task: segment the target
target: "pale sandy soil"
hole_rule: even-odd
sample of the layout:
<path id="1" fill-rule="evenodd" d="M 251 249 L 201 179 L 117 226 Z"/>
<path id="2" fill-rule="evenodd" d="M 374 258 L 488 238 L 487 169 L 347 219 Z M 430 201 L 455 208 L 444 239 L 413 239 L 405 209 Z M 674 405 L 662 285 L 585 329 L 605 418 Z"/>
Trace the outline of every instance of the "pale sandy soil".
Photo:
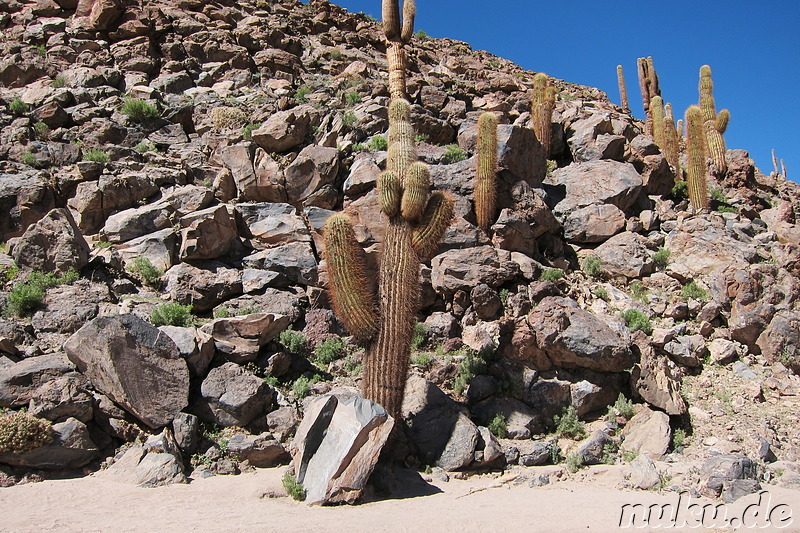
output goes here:
<path id="1" fill-rule="evenodd" d="M 284 532 L 505 532 L 618 531 L 622 505 L 628 504 L 677 504 L 677 494 L 615 489 L 622 474 L 606 469 L 590 481 L 565 480 L 541 487 L 513 486 L 512 473 L 502 477 L 476 477 L 428 486 L 428 492 L 439 491 L 431 495 L 381 500 L 355 506 L 311 507 L 285 497 L 269 498 L 269 493 L 281 493 L 280 482 L 284 469 L 262 469 L 253 473 L 195 480 L 191 484 L 145 489 L 95 477 L 42 482 L 0 489 L 0 530 L 20 532 L 60 531 L 71 532 L 229 532 L 233 531 Z M 766 528 L 757 531 L 800 531 L 800 492 L 768 486 L 772 506 L 787 504 L 794 514 L 794 521 L 784 529 Z M 755 494 L 726 507 L 728 517 L 739 516 L 745 507 L 757 501 Z M 667 530 L 720 531 L 724 529 L 698 527 Z M 663 531 L 646 526 L 629 529 L 639 531 Z"/>

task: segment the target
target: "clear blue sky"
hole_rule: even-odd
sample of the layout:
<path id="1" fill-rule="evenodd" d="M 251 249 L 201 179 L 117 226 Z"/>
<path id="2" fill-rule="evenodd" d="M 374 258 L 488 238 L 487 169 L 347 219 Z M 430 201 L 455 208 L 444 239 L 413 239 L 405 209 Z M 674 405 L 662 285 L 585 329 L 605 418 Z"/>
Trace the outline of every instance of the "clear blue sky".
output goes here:
<path id="1" fill-rule="evenodd" d="M 631 108 L 636 117 L 643 117 L 637 78 L 636 58 L 652 55 L 665 101 L 671 102 L 678 119 L 688 106 L 698 101 L 698 74 L 701 64 L 711 65 L 717 109 L 729 108 L 732 117 L 725 137 L 729 148 L 747 149 L 757 165 L 767 175 L 772 169 L 771 148 L 785 161 L 789 177 L 800 182 L 800 86 L 800 0 L 761 0 L 756 2 L 709 0 L 673 0 L 661 3 L 625 1 L 573 0 L 569 2 L 545 2 L 537 0 L 417 0 L 418 14 L 415 27 L 432 36 L 457 39 L 518 63 L 523 67 L 571 82 L 601 88 L 613 102 L 619 103 L 615 66 L 623 64 Z M 380 19 L 381 0 L 331 0 L 353 12 L 363 11 Z"/>

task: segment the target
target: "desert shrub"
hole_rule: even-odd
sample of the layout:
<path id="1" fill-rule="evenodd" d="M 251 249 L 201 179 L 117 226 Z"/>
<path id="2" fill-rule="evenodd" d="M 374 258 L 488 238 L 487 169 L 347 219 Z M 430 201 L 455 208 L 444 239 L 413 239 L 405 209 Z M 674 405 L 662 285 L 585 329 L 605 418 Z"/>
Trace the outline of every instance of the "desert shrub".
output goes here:
<path id="1" fill-rule="evenodd" d="M 36 157 L 35 153 L 28 151 L 21 156 L 22 163 L 33 168 L 41 168 L 45 164 Z"/>
<path id="2" fill-rule="evenodd" d="M 181 327 L 189 327 L 193 325 L 194 321 L 191 311 L 191 305 L 183 305 L 176 302 L 169 302 L 159 305 L 151 312 L 151 322 L 156 326 L 162 326 L 167 325 Z"/>
<path id="3" fill-rule="evenodd" d="M 9 108 L 12 113 L 19 116 L 26 114 L 29 110 L 29 105 L 20 99 L 16 98 L 9 104 Z"/>
<path id="4" fill-rule="evenodd" d="M 542 281 L 549 281 L 554 283 L 558 281 L 564 277 L 564 271 L 561 269 L 547 269 L 540 274 L 539 279 Z"/>
<path id="5" fill-rule="evenodd" d="M 345 345 L 341 338 L 337 337 L 331 337 L 318 344 L 315 350 L 316 359 L 316 363 L 320 365 L 326 366 L 332 362 L 341 358 L 345 355 L 346 350 Z"/>
<path id="6" fill-rule="evenodd" d="M 425 344 L 427 340 L 428 334 L 428 327 L 423 323 L 419 322 L 415 322 L 413 334 L 412 333 L 411 348 L 413 350 L 417 350 Z"/>
<path id="7" fill-rule="evenodd" d="M 40 139 L 47 139 L 50 133 L 50 128 L 46 123 L 42 121 L 38 121 L 33 125 L 35 136 Z"/>
<path id="8" fill-rule="evenodd" d="M 243 138 L 248 140 L 252 139 L 252 132 L 261 127 L 262 123 L 252 123 L 244 126 L 243 131 Z"/>
<path id="9" fill-rule="evenodd" d="M 157 151 L 157 147 L 152 142 L 147 140 L 143 140 L 136 145 L 135 148 L 136 151 L 141 154 L 148 152 L 153 152 Z"/>
<path id="10" fill-rule="evenodd" d="M 306 497 L 306 491 L 301 483 L 297 482 L 294 476 L 291 472 L 287 472 L 282 479 L 282 486 L 290 497 L 297 501 L 304 501 Z"/>
<path id="11" fill-rule="evenodd" d="M 706 290 L 701 287 L 693 280 L 682 288 L 681 293 L 681 297 L 685 300 L 692 299 L 702 301 L 706 301 L 708 297 Z"/>
<path id="12" fill-rule="evenodd" d="M 108 153 L 102 150 L 98 149 L 89 149 L 83 153 L 83 160 L 88 161 L 96 162 L 102 164 L 107 164 L 110 158 Z"/>
<path id="13" fill-rule="evenodd" d="M 306 376 L 301 376 L 295 380 L 292 386 L 292 391 L 296 399 L 302 399 L 309 395 L 312 386 L 321 380 L 318 375 L 314 375 L 311 379 Z"/>
<path id="14" fill-rule="evenodd" d="M 654 263 L 657 268 L 662 269 L 668 265 L 671 252 L 668 248 L 663 247 L 659 247 L 657 251 L 652 258 Z"/>
<path id="15" fill-rule="evenodd" d="M 55 88 L 61 88 L 65 86 L 66 86 L 66 78 L 62 75 L 57 75 L 54 79 L 52 83 L 52 87 Z"/>
<path id="16" fill-rule="evenodd" d="M 621 314 L 621 315 L 627 326 L 632 332 L 641 331 L 648 335 L 652 334 L 653 328 L 649 317 L 642 312 L 636 309 L 628 309 Z"/>
<path id="17" fill-rule="evenodd" d="M 153 105 L 144 100 L 135 98 L 126 98 L 120 111 L 135 122 L 144 122 L 158 118 L 162 115 L 157 108 Z"/>
<path id="18" fill-rule="evenodd" d="M 608 291 L 606 288 L 602 287 L 595 287 L 593 291 L 593 293 L 596 297 L 601 299 L 605 301 L 608 301 L 610 296 Z"/>
<path id="19" fill-rule="evenodd" d="M 688 198 L 688 187 L 686 181 L 676 181 L 671 191 L 671 197 L 676 203 Z"/>
<path id="20" fill-rule="evenodd" d="M 355 114 L 351 112 L 348 112 L 343 115 L 342 120 L 343 125 L 348 128 L 352 128 L 358 120 Z"/>
<path id="21" fill-rule="evenodd" d="M 598 277 L 601 273 L 601 268 L 602 260 L 596 256 L 592 255 L 588 255 L 583 261 L 582 266 L 583 271 L 589 276 L 594 277 Z"/>
<path id="22" fill-rule="evenodd" d="M 446 151 L 443 156 L 443 159 L 446 164 L 450 164 L 455 163 L 462 161 L 467 158 L 466 152 L 456 145 L 445 145 Z"/>
<path id="23" fill-rule="evenodd" d="M 427 368 L 433 360 L 433 355 L 429 352 L 418 352 L 411 355 L 410 358 L 410 364 L 417 367 L 423 368 Z"/>
<path id="24" fill-rule="evenodd" d="M 727 199 L 724 193 L 721 189 L 717 188 L 713 188 L 710 192 L 710 196 L 712 200 L 722 203 L 727 203 Z"/>
<path id="25" fill-rule="evenodd" d="M 161 270 L 156 268 L 148 258 L 144 257 L 139 257 L 134 260 L 133 265 L 129 267 L 129 271 L 141 277 L 148 285 L 155 286 L 160 280 L 163 273 Z"/>
<path id="26" fill-rule="evenodd" d="M 485 361 L 477 353 L 470 349 L 467 349 L 461 362 L 458 368 L 458 373 L 453 384 L 453 389 L 456 394 L 462 395 L 473 377 L 483 372 L 485 365 Z"/>
<path id="27" fill-rule="evenodd" d="M 298 102 L 303 103 L 307 102 L 307 95 L 313 92 L 313 89 L 309 86 L 304 84 L 295 92 L 294 97 Z"/>
<path id="28" fill-rule="evenodd" d="M 17 412 L 12 414 L 0 415 L 0 453 L 6 453 L 21 454 L 50 443 L 53 438 L 52 426 L 49 421 L 35 417 L 25 412 Z"/>
<path id="29" fill-rule="evenodd" d="M 353 153 L 354 152 L 367 151 L 368 149 L 367 145 L 363 143 L 355 143 L 351 145 L 351 149 Z"/>
<path id="30" fill-rule="evenodd" d="M 509 295 L 510 297 L 510 291 L 506 288 L 504 288 L 499 291 L 498 295 L 501 302 L 503 306 L 507 306 Z"/>
<path id="31" fill-rule="evenodd" d="M 418 30 L 415 34 L 415 36 L 419 39 L 424 40 L 429 38 L 428 34 L 422 30 Z"/>
<path id="32" fill-rule="evenodd" d="M 685 431 L 681 428 L 677 428 L 673 433 L 672 440 L 672 446 L 673 450 L 679 449 L 679 448 L 683 447 L 685 443 L 686 435 Z"/>
<path id="33" fill-rule="evenodd" d="M 356 104 L 361 102 L 362 98 L 360 94 L 356 91 L 350 91 L 345 94 L 345 101 L 347 105 L 352 106 Z"/>
<path id="34" fill-rule="evenodd" d="M 214 130 L 218 132 L 228 129 L 232 129 L 241 127 L 247 123 L 247 114 L 241 109 L 236 107 L 226 106 L 222 106 L 212 109 L 210 114 Z"/>
<path id="35" fill-rule="evenodd" d="M 629 400 L 621 393 L 620 393 L 615 403 L 608 408 L 608 413 L 607 418 L 611 419 L 620 416 L 628 420 L 630 420 L 634 415 L 634 409 L 633 402 Z"/>
<path id="36" fill-rule="evenodd" d="M 375 135 L 368 141 L 367 146 L 370 150 L 375 151 L 383 151 L 387 150 L 388 146 L 387 140 L 384 136 L 380 135 Z"/>
<path id="37" fill-rule="evenodd" d="M 563 410 L 561 415 L 556 415 L 553 420 L 555 425 L 555 433 L 563 437 L 572 438 L 574 439 L 583 436 L 586 432 L 584 423 L 579 420 L 575 407 L 570 405 Z"/>
<path id="38" fill-rule="evenodd" d="M 59 277 L 52 273 L 32 272 L 27 281 L 15 284 L 8 296 L 5 311 L 6 314 L 22 317 L 39 307 L 43 302 L 47 289 L 59 285 L 71 283 L 78 279 L 79 275 L 75 270 L 71 269 Z"/>
<path id="39" fill-rule="evenodd" d="M 290 327 L 280 333 L 279 338 L 279 342 L 290 352 L 296 354 L 304 354 L 307 349 L 307 340 L 303 333 L 296 331 Z"/>
<path id="40" fill-rule="evenodd" d="M 18 267 L 14 265 L 0 265 L 0 286 L 15 279 L 19 273 Z"/>
<path id="41" fill-rule="evenodd" d="M 716 208 L 717 212 L 724 213 L 734 213 L 738 212 L 736 208 L 731 206 L 725 205 L 721 205 Z"/>
<path id="42" fill-rule="evenodd" d="M 649 290 L 638 280 L 636 280 L 631 283 L 629 288 L 632 295 L 636 299 L 647 303 L 647 297 Z"/>
<path id="43" fill-rule="evenodd" d="M 565 463 L 568 472 L 573 473 L 577 472 L 583 465 L 584 459 L 582 454 L 576 452 L 571 454 L 566 458 Z"/>
<path id="44" fill-rule="evenodd" d="M 415 135 L 415 142 L 419 143 L 428 142 L 430 138 L 431 137 L 427 134 L 421 133 Z"/>
<path id="45" fill-rule="evenodd" d="M 497 413 L 487 426 L 492 434 L 499 438 L 506 438 L 507 434 L 507 429 L 506 420 L 502 413 Z"/>

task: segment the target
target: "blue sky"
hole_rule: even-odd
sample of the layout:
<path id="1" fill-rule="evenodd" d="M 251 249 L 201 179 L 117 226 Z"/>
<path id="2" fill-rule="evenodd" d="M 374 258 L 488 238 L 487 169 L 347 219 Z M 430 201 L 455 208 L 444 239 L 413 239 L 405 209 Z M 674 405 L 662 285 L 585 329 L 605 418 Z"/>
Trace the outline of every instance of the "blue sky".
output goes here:
<path id="1" fill-rule="evenodd" d="M 728 147 L 746 149 L 764 174 L 772 171 L 771 148 L 785 162 L 789 177 L 800 182 L 800 104 L 796 95 L 800 89 L 800 0 L 761 0 L 757 2 L 706 0 L 673 0 L 660 4 L 635 1 L 573 0 L 569 2 L 544 2 L 537 0 L 417 0 L 418 14 L 415 27 L 434 37 L 450 37 L 511 60 L 528 69 L 542 72 L 567 81 L 600 88 L 607 93 L 612 101 L 619 104 L 615 65 L 623 64 L 631 108 L 636 117 L 643 117 L 636 71 L 636 58 L 652 55 L 665 101 L 672 102 L 677 117 L 698 100 L 699 66 L 709 64 L 712 68 L 717 109 L 729 108 L 732 120 L 725 135 Z M 353 12 L 363 11 L 380 19 L 380 0 L 331 0 Z"/>

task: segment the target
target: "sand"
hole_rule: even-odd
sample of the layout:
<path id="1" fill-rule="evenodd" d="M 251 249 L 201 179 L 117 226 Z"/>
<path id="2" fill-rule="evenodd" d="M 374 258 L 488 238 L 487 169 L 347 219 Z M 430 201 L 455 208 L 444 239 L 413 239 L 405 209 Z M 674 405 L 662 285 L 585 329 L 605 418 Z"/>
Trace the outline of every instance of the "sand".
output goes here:
<path id="1" fill-rule="evenodd" d="M 69 532 L 230 532 L 234 531 L 283 532 L 383 532 L 592 531 L 618 531 L 622 506 L 626 504 L 677 504 L 678 494 L 614 489 L 622 475 L 612 468 L 598 468 L 598 475 L 588 481 L 560 481 L 541 487 L 513 486 L 513 475 L 472 477 L 466 480 L 412 484 L 411 491 L 434 493 L 426 495 L 388 498 L 353 506 L 311 507 L 284 497 L 269 497 L 281 493 L 280 480 L 285 468 L 263 469 L 237 476 L 220 476 L 195 480 L 191 484 L 152 488 L 141 488 L 93 476 L 77 479 L 47 481 L 0 489 L 0 530 L 20 532 L 64 531 Z M 800 492 L 769 486 L 770 508 L 782 503 L 797 515 L 787 527 L 758 529 L 762 531 L 800 531 Z M 749 505 L 758 502 L 758 495 L 751 495 L 725 507 L 729 517 L 738 516 Z M 723 531 L 719 528 L 687 527 L 671 531 Z M 661 531 L 641 522 L 637 531 Z"/>

